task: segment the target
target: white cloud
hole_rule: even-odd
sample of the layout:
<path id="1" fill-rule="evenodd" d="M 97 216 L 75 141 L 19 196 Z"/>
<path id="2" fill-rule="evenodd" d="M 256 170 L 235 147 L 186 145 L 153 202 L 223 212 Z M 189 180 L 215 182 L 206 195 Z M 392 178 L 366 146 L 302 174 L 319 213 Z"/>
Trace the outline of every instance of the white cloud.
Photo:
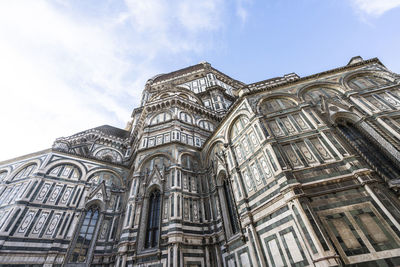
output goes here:
<path id="1" fill-rule="evenodd" d="M 201 1 L 195 0 L 185 0 L 179 2 L 178 6 L 177 15 L 179 21 L 186 29 L 191 31 L 208 30 L 214 30 L 220 28 L 222 25 L 221 17 L 221 13 L 224 8 L 224 3 L 220 0 L 205 0 Z"/>
<path id="2" fill-rule="evenodd" d="M 185 1 L 135 0 L 114 1 L 112 11 L 108 1 L 96 1 L 98 14 L 93 12 L 89 15 L 81 10 L 88 7 L 77 6 L 69 1 L 24 0 L 0 1 L 0 96 L 2 100 L 0 106 L 0 160 L 6 159 L 50 147 L 55 138 L 69 135 L 82 130 L 104 124 L 109 124 L 124 128 L 133 108 L 139 104 L 142 90 L 146 80 L 159 72 L 156 63 L 159 56 L 178 56 L 183 57 L 202 51 L 211 45 L 210 34 L 223 30 L 224 0 Z"/>
<path id="3" fill-rule="evenodd" d="M 239 18 L 243 24 L 246 23 L 248 16 L 248 7 L 252 2 L 252 0 L 236 0 L 236 14 Z"/>
<path id="4" fill-rule="evenodd" d="M 400 0 L 351 0 L 354 7 L 361 12 L 366 14 L 369 15 L 377 17 L 392 9 L 400 6 Z"/>

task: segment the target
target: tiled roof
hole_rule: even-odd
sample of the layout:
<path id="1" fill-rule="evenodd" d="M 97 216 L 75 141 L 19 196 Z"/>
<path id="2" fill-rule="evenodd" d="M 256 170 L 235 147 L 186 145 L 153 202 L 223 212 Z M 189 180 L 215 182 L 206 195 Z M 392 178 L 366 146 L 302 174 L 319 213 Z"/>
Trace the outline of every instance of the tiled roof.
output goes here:
<path id="1" fill-rule="evenodd" d="M 129 137 L 129 131 L 124 130 L 119 128 L 108 125 L 104 125 L 93 128 L 96 130 L 98 130 L 108 135 L 112 135 L 121 138 L 125 138 Z"/>
<path id="2" fill-rule="evenodd" d="M 153 80 L 153 82 L 158 82 L 172 78 L 175 76 L 183 75 L 183 74 L 192 72 L 198 70 L 202 69 L 204 68 L 204 64 L 200 63 L 200 64 L 195 65 L 172 72 L 165 74 L 157 75 Z"/>

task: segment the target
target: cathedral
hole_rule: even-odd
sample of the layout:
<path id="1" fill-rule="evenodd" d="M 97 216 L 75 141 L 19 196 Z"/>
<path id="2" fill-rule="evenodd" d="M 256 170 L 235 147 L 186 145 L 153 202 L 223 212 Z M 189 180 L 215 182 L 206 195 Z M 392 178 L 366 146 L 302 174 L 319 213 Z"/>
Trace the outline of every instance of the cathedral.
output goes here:
<path id="1" fill-rule="evenodd" d="M 347 65 L 304 77 L 293 73 L 248 84 L 234 79 L 205 62 L 151 78 L 145 83 L 140 106 L 134 109 L 125 129 L 104 125 L 54 140 L 51 148 L 6 161 L 0 162 L 0 265 L 5 266 L 94 266 L 187 267 L 342 266 L 400 266 L 400 75 L 390 71 L 376 58 L 365 60 L 358 56 L 350 59 Z"/>

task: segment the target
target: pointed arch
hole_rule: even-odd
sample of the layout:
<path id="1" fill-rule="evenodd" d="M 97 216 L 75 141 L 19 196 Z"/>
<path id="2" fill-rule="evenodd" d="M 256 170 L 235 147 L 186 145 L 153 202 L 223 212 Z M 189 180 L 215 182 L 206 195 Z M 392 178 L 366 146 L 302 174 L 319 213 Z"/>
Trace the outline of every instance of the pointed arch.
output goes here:
<path id="1" fill-rule="evenodd" d="M 219 153 L 218 152 L 223 150 L 224 145 L 222 140 L 215 140 L 209 147 L 208 151 L 207 149 L 206 157 L 207 161 L 206 166 L 210 167 L 211 166 L 211 162 L 213 162 L 215 158 L 215 153 Z"/>
<path id="2" fill-rule="evenodd" d="M 165 153 L 154 153 L 156 154 L 151 154 L 146 156 L 145 158 L 141 160 L 136 169 L 136 170 L 140 171 L 144 171 L 145 168 L 147 163 L 155 158 L 159 157 L 168 159 L 167 160 L 168 166 L 169 166 L 174 163 L 174 161 L 172 157 L 169 154 Z"/>
<path id="3" fill-rule="evenodd" d="M 102 182 L 104 181 L 106 186 L 112 188 L 124 189 L 124 184 L 123 179 L 113 171 L 106 169 L 103 170 L 98 170 L 90 175 L 91 176 L 88 176 L 87 182 L 93 185 L 98 185 Z"/>
<path id="4" fill-rule="evenodd" d="M 179 162 L 181 165 L 181 166 L 187 169 L 191 169 L 193 170 L 198 168 L 199 167 L 199 163 L 194 154 L 193 153 L 185 152 L 181 154 L 180 154 L 178 163 Z"/>
<path id="5" fill-rule="evenodd" d="M 237 214 L 236 205 L 233 194 L 230 182 L 228 177 L 226 171 L 222 170 L 217 173 L 216 179 L 217 185 L 220 185 L 218 191 L 223 206 L 222 213 L 224 221 L 225 229 L 229 236 L 232 236 L 239 232 L 240 228 L 239 227 L 239 223 Z"/>
<path id="6" fill-rule="evenodd" d="M 159 243 L 160 230 L 161 212 L 161 191 L 157 188 L 153 188 L 150 192 L 148 198 L 149 203 L 148 204 L 149 208 L 147 214 L 147 223 L 145 240 L 144 244 L 144 248 L 147 249 L 157 247 Z"/>
<path id="7" fill-rule="evenodd" d="M 244 114 L 238 114 L 232 121 L 229 126 L 228 129 L 227 134 L 227 139 L 230 143 L 233 140 L 243 132 L 250 123 L 250 120 L 248 116 Z"/>

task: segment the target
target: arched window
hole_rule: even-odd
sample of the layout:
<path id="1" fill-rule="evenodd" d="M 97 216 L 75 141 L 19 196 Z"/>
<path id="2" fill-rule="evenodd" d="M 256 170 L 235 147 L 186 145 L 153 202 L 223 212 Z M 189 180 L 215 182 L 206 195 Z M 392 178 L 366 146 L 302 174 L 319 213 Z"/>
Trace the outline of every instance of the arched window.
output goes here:
<path id="1" fill-rule="evenodd" d="M 249 121 L 247 117 L 243 115 L 244 116 L 239 117 L 236 121 L 232 127 L 231 134 L 231 138 L 233 139 L 239 135 L 245 128 Z"/>
<path id="2" fill-rule="evenodd" d="M 263 102 L 261 106 L 261 112 L 264 114 L 266 114 L 283 110 L 290 108 L 296 107 L 296 103 L 288 99 L 282 98 L 276 98 L 274 99 L 270 99 Z"/>
<path id="3" fill-rule="evenodd" d="M 156 166 L 158 169 L 165 168 L 166 168 L 170 166 L 170 160 L 167 158 L 163 156 L 158 156 L 152 158 L 145 163 L 142 168 L 142 171 L 146 171 L 147 169 L 150 173 Z"/>
<path id="4" fill-rule="evenodd" d="M 208 160 L 208 164 L 209 166 L 213 166 L 214 164 L 212 163 L 216 162 L 216 154 L 219 154 L 217 155 L 222 156 L 222 151 L 224 150 L 224 146 L 223 146 L 222 142 L 217 142 L 219 143 L 214 144 L 211 149 L 209 153 L 207 158 Z"/>
<path id="5" fill-rule="evenodd" d="M 64 165 L 59 165 L 52 168 L 47 172 L 47 175 L 55 177 L 66 178 L 79 179 L 81 176 L 79 169 L 75 166 L 70 164 L 62 164 Z"/>
<path id="6" fill-rule="evenodd" d="M 34 170 L 35 170 L 37 165 L 36 164 L 32 164 L 27 166 L 18 172 L 13 178 L 13 180 L 17 180 L 25 178 L 32 174 Z"/>
<path id="7" fill-rule="evenodd" d="M 78 235 L 76 239 L 75 245 L 70 256 L 69 263 L 81 263 L 89 261 L 87 256 L 91 253 L 90 252 L 92 242 L 96 237 L 94 236 L 99 218 L 99 208 L 96 206 L 92 206 L 86 213 L 83 221 L 80 228 Z"/>
<path id="8" fill-rule="evenodd" d="M 311 101 L 315 103 L 319 102 L 321 96 L 323 96 L 329 99 L 329 98 L 333 98 L 339 95 L 336 91 L 328 88 L 312 88 L 312 89 L 305 91 L 307 92 L 303 94 L 303 97 L 305 101 Z"/>
<path id="9" fill-rule="evenodd" d="M 149 201 L 149 206 L 148 215 L 147 226 L 145 244 L 145 248 L 152 248 L 157 246 L 158 244 L 159 238 L 160 216 L 160 192 L 159 190 L 155 190 L 150 194 Z"/>
<path id="10" fill-rule="evenodd" d="M 237 233 L 239 230 L 238 222 L 237 220 L 235 206 L 231 189 L 227 181 L 225 180 L 224 179 L 223 186 L 224 194 L 227 206 L 228 213 L 230 225 L 232 233 L 233 234 Z"/>
<path id="11" fill-rule="evenodd" d="M 214 129 L 214 125 L 210 122 L 206 120 L 203 120 L 199 122 L 199 127 L 203 128 L 204 129 L 209 131 L 213 131 Z"/>
<path id="12" fill-rule="evenodd" d="M 185 122 L 190 123 L 192 123 L 192 118 L 189 114 L 185 112 L 181 112 L 180 115 L 180 119 Z"/>
<path id="13" fill-rule="evenodd" d="M 169 120 L 171 119 L 171 115 L 169 113 L 165 112 L 164 113 L 160 113 L 153 117 L 150 123 L 152 125 L 158 124 Z"/>
<path id="14" fill-rule="evenodd" d="M 355 90 L 362 90 L 376 87 L 380 87 L 380 86 L 392 84 L 393 83 L 383 78 L 371 75 L 367 75 L 365 76 L 361 76 L 353 78 L 348 82 L 349 87 Z"/>
<path id="15" fill-rule="evenodd" d="M 104 172 L 99 172 L 94 174 L 94 175 L 89 178 L 89 183 L 93 185 L 93 186 L 97 186 L 99 184 L 103 181 L 105 181 L 106 188 L 107 187 L 115 189 L 121 189 L 122 187 L 120 179 L 110 172 L 102 171 Z"/>
<path id="16" fill-rule="evenodd" d="M 115 150 L 113 149 L 109 149 L 105 148 L 107 149 L 102 149 L 98 151 L 95 153 L 95 157 L 96 157 L 105 161 L 119 163 L 123 162 L 122 161 L 122 155 Z"/>

